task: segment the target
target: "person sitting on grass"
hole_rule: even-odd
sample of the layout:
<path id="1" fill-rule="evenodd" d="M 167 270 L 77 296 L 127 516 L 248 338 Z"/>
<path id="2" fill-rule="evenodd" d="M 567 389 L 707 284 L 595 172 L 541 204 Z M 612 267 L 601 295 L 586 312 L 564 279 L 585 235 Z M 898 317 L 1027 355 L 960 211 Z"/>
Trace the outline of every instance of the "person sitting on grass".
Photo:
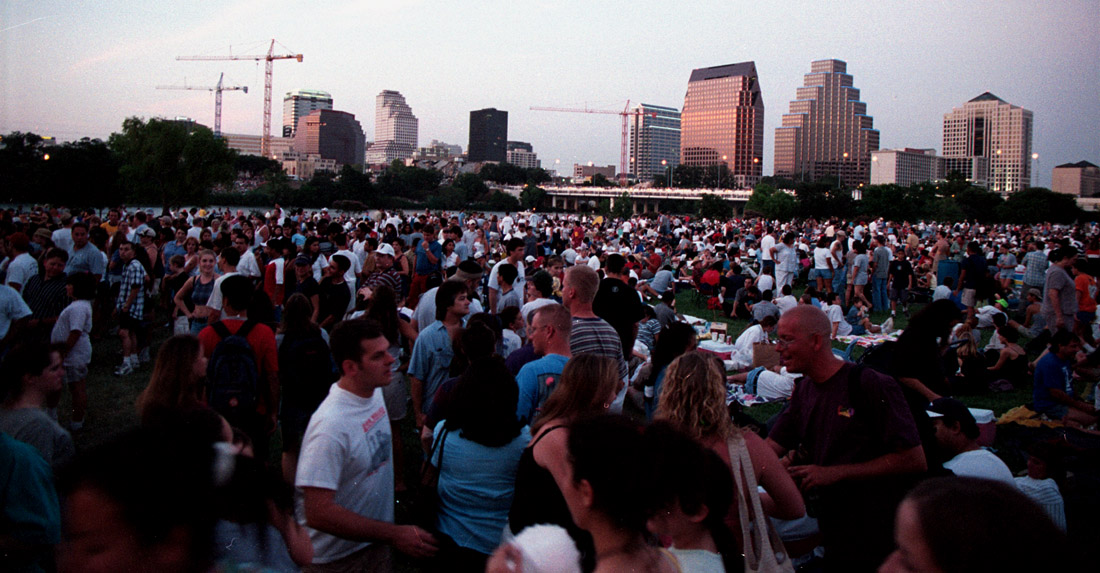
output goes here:
<path id="1" fill-rule="evenodd" d="M 1081 347 L 1080 342 L 1076 335 L 1068 331 L 1060 330 L 1051 337 L 1050 351 L 1039 359 L 1035 367 L 1033 398 L 1035 410 L 1053 420 L 1060 420 L 1070 426 L 1085 427 L 1098 423 L 1097 408 L 1076 396 L 1073 387 L 1073 372 L 1076 361 L 1076 356 Z"/>
<path id="2" fill-rule="evenodd" d="M 734 362 L 736 370 L 742 370 L 751 367 L 753 363 L 754 344 L 767 342 L 769 333 L 773 332 L 778 321 L 773 315 L 767 315 L 757 324 L 746 328 L 738 337 L 735 343 L 735 348 L 730 358 Z"/>
<path id="3" fill-rule="evenodd" d="M 868 316 L 867 309 L 870 304 L 865 298 L 855 297 L 852 305 L 849 309 L 845 319 L 848 324 L 852 327 L 851 335 L 856 336 L 862 336 L 868 334 L 888 334 L 893 331 L 893 319 L 889 318 L 880 325 L 873 324 Z"/>

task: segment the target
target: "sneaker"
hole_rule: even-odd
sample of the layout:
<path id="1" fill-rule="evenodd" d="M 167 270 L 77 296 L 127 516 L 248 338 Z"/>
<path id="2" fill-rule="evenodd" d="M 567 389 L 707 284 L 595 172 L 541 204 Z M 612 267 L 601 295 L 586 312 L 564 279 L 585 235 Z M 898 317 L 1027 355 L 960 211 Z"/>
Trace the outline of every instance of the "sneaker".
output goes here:
<path id="1" fill-rule="evenodd" d="M 894 321 L 892 317 L 886 319 L 881 325 L 882 333 L 885 334 L 889 334 L 893 332 L 893 327 Z"/>
<path id="2" fill-rule="evenodd" d="M 133 366 L 127 361 L 120 365 L 114 372 L 114 376 L 125 376 L 130 374 L 134 372 Z"/>

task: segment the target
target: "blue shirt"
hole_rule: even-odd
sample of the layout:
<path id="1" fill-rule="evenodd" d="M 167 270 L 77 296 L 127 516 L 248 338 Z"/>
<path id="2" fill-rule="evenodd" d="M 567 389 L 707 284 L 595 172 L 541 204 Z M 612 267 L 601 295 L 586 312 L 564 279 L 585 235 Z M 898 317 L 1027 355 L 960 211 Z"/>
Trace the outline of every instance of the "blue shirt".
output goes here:
<path id="1" fill-rule="evenodd" d="M 554 389 L 569 358 L 558 354 L 550 354 L 528 363 L 522 367 L 516 377 L 519 393 L 519 397 L 517 401 L 517 419 L 529 424 L 535 418 L 547 398 Z"/>
<path id="2" fill-rule="evenodd" d="M 422 275 L 431 273 L 439 270 L 442 257 L 442 247 L 438 242 L 434 241 L 429 242 L 422 240 L 418 242 L 416 250 L 416 263 L 415 272 Z M 424 247 L 425 243 L 428 243 L 428 249 L 437 259 L 437 264 L 430 263 Z"/>
<path id="3" fill-rule="evenodd" d="M 424 393 L 421 412 L 430 412 L 436 393 L 448 376 L 449 367 L 454 355 L 450 336 L 442 321 L 437 321 L 421 331 L 415 342 L 407 373 L 424 383 Z"/>
<path id="4" fill-rule="evenodd" d="M 439 503 L 437 518 L 439 530 L 449 536 L 460 546 L 486 554 L 492 553 L 500 543 L 501 534 L 506 524 L 513 498 L 516 473 L 523 450 L 531 438 L 528 428 L 524 427 L 510 443 L 500 447 L 489 447 L 464 438 L 461 431 L 447 431 L 441 447 L 434 450 L 431 463 L 439 469 L 438 491 Z M 441 436 L 445 420 L 435 426 L 434 436 Z"/>
<path id="5" fill-rule="evenodd" d="M 102 277 L 106 270 L 106 263 L 102 252 L 92 244 L 88 243 L 82 248 L 73 252 L 70 256 L 66 264 L 65 273 L 69 275 L 80 272 L 87 272 Z"/>
<path id="6" fill-rule="evenodd" d="M 1033 393 L 1033 402 L 1036 412 L 1043 413 L 1060 404 L 1051 396 L 1050 391 L 1054 389 L 1061 390 L 1070 396 L 1074 395 L 1072 384 L 1072 361 L 1062 361 L 1052 351 L 1037 362 L 1035 370 Z"/>

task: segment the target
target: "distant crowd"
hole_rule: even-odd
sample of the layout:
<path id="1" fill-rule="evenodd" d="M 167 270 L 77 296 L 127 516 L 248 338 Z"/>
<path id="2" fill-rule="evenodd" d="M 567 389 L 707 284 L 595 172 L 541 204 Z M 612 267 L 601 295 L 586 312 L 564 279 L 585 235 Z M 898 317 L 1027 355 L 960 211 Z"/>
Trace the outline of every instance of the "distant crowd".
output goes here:
<path id="1" fill-rule="evenodd" d="M 395 550 L 428 571 L 537 571 L 1050 570 L 1076 567 L 1059 483 L 1065 476 L 1056 444 L 1029 443 L 1027 476 L 1015 476 L 987 446 L 966 395 L 1030 388 L 1036 420 L 1095 433 L 1100 395 L 1084 396 L 1077 389 L 1100 378 L 1095 326 L 1100 230 L 1094 224 L 1025 226 L 870 220 L 715 220 L 657 214 L 621 219 L 548 213 L 481 213 L 180 210 L 161 213 L 115 208 L 105 211 L 34 207 L 0 212 L 0 357 L 0 465 L 6 498 L 0 530 L 0 570 L 391 571 Z M 136 402 L 113 406 L 137 409 L 138 428 L 101 428 L 103 413 L 88 408 L 89 371 L 148 381 Z M 786 402 L 781 412 L 757 433 L 730 395 L 747 392 Z M 744 327 L 725 346 L 701 346 L 702 324 L 721 315 Z M 119 434 L 100 447 L 77 452 L 72 435 L 92 428 Z M 847 359 L 860 339 L 876 347 L 859 366 Z M 761 364 L 758 345 L 771 345 L 779 361 Z M 117 337 L 121 350 L 112 357 L 103 343 Z M 694 318 L 677 307 L 690 296 Z M 110 393 L 108 380 L 91 391 Z"/>

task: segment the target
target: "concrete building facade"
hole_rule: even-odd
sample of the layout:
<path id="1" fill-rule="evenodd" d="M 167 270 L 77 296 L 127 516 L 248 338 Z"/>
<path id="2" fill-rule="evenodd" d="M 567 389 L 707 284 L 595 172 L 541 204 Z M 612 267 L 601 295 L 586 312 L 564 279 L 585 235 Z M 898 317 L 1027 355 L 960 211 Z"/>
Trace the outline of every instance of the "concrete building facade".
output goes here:
<path id="1" fill-rule="evenodd" d="M 403 95 L 394 90 L 384 90 L 376 98 L 375 139 L 367 151 L 367 164 L 387 164 L 396 159 L 408 159 L 412 157 L 418 145 L 418 120 L 407 103 Z"/>
<path id="2" fill-rule="evenodd" d="M 982 158 L 988 162 L 987 187 L 994 192 L 1006 194 L 1030 187 L 1031 177 L 1032 132 L 1033 116 L 1032 111 L 1007 103 L 988 91 L 943 115 L 943 157 L 948 158 Z"/>
<path id="3" fill-rule="evenodd" d="M 507 148 L 508 112 L 491 108 L 487 108 L 470 112 L 469 135 L 469 144 L 467 150 L 468 162 L 474 162 L 491 161 L 502 162 L 506 160 Z"/>
<path id="4" fill-rule="evenodd" d="M 262 136 L 258 135 L 238 134 L 233 134 L 223 133 L 221 138 L 225 139 L 228 147 L 237 151 L 242 154 L 262 156 L 261 149 L 261 144 Z M 285 155 L 293 150 L 294 141 L 292 138 L 280 137 L 271 137 L 270 142 L 271 153 L 273 158 L 279 160 Z"/>
<path id="5" fill-rule="evenodd" d="M 537 154 L 533 151 L 533 147 L 529 142 L 509 141 L 506 144 L 506 162 L 526 169 L 541 168 L 541 162 L 538 158 Z"/>
<path id="6" fill-rule="evenodd" d="M 284 95 L 283 106 L 282 137 L 293 138 L 296 132 L 299 119 L 308 115 L 312 112 L 321 109 L 333 110 L 333 100 L 329 92 L 302 89 L 289 92 Z"/>
<path id="7" fill-rule="evenodd" d="M 711 167 L 724 162 L 735 180 L 743 186 L 752 186 L 760 179 L 763 159 L 764 104 L 754 61 L 692 70 L 681 115 L 680 150 L 680 164 Z"/>
<path id="8" fill-rule="evenodd" d="M 631 176 L 638 181 L 651 181 L 658 175 L 663 175 L 669 165 L 673 170 L 680 163 L 681 131 L 681 112 L 675 108 L 648 104 L 636 104 L 631 110 L 636 113 L 630 116 L 629 137 L 629 168 Z"/>
<path id="9" fill-rule="evenodd" d="M 1081 161 L 1076 163 L 1069 163 L 1056 166 L 1053 170 L 1052 181 L 1052 191 L 1069 194 L 1078 197 L 1092 197 L 1100 195 L 1100 167 L 1087 161 Z"/>
<path id="10" fill-rule="evenodd" d="M 906 187 L 916 183 L 931 181 L 942 178 L 942 159 L 937 156 L 935 149 L 919 149 L 905 148 L 901 149 L 877 150 L 871 152 L 871 165 L 870 184 L 875 185 L 893 184 Z"/>
<path id="11" fill-rule="evenodd" d="M 860 91 L 853 87 L 853 76 L 846 72 L 846 62 L 834 59 L 812 61 L 810 73 L 804 76 L 804 85 L 796 89 L 796 97 L 790 104 L 789 113 L 783 115 L 781 125 L 776 129 L 775 140 L 774 172 L 776 176 L 813 180 L 828 176 L 836 177 L 842 185 L 853 187 L 870 182 L 871 153 L 879 149 L 879 133 L 873 126 L 873 118 L 867 114 L 867 105 L 860 100 Z"/>

